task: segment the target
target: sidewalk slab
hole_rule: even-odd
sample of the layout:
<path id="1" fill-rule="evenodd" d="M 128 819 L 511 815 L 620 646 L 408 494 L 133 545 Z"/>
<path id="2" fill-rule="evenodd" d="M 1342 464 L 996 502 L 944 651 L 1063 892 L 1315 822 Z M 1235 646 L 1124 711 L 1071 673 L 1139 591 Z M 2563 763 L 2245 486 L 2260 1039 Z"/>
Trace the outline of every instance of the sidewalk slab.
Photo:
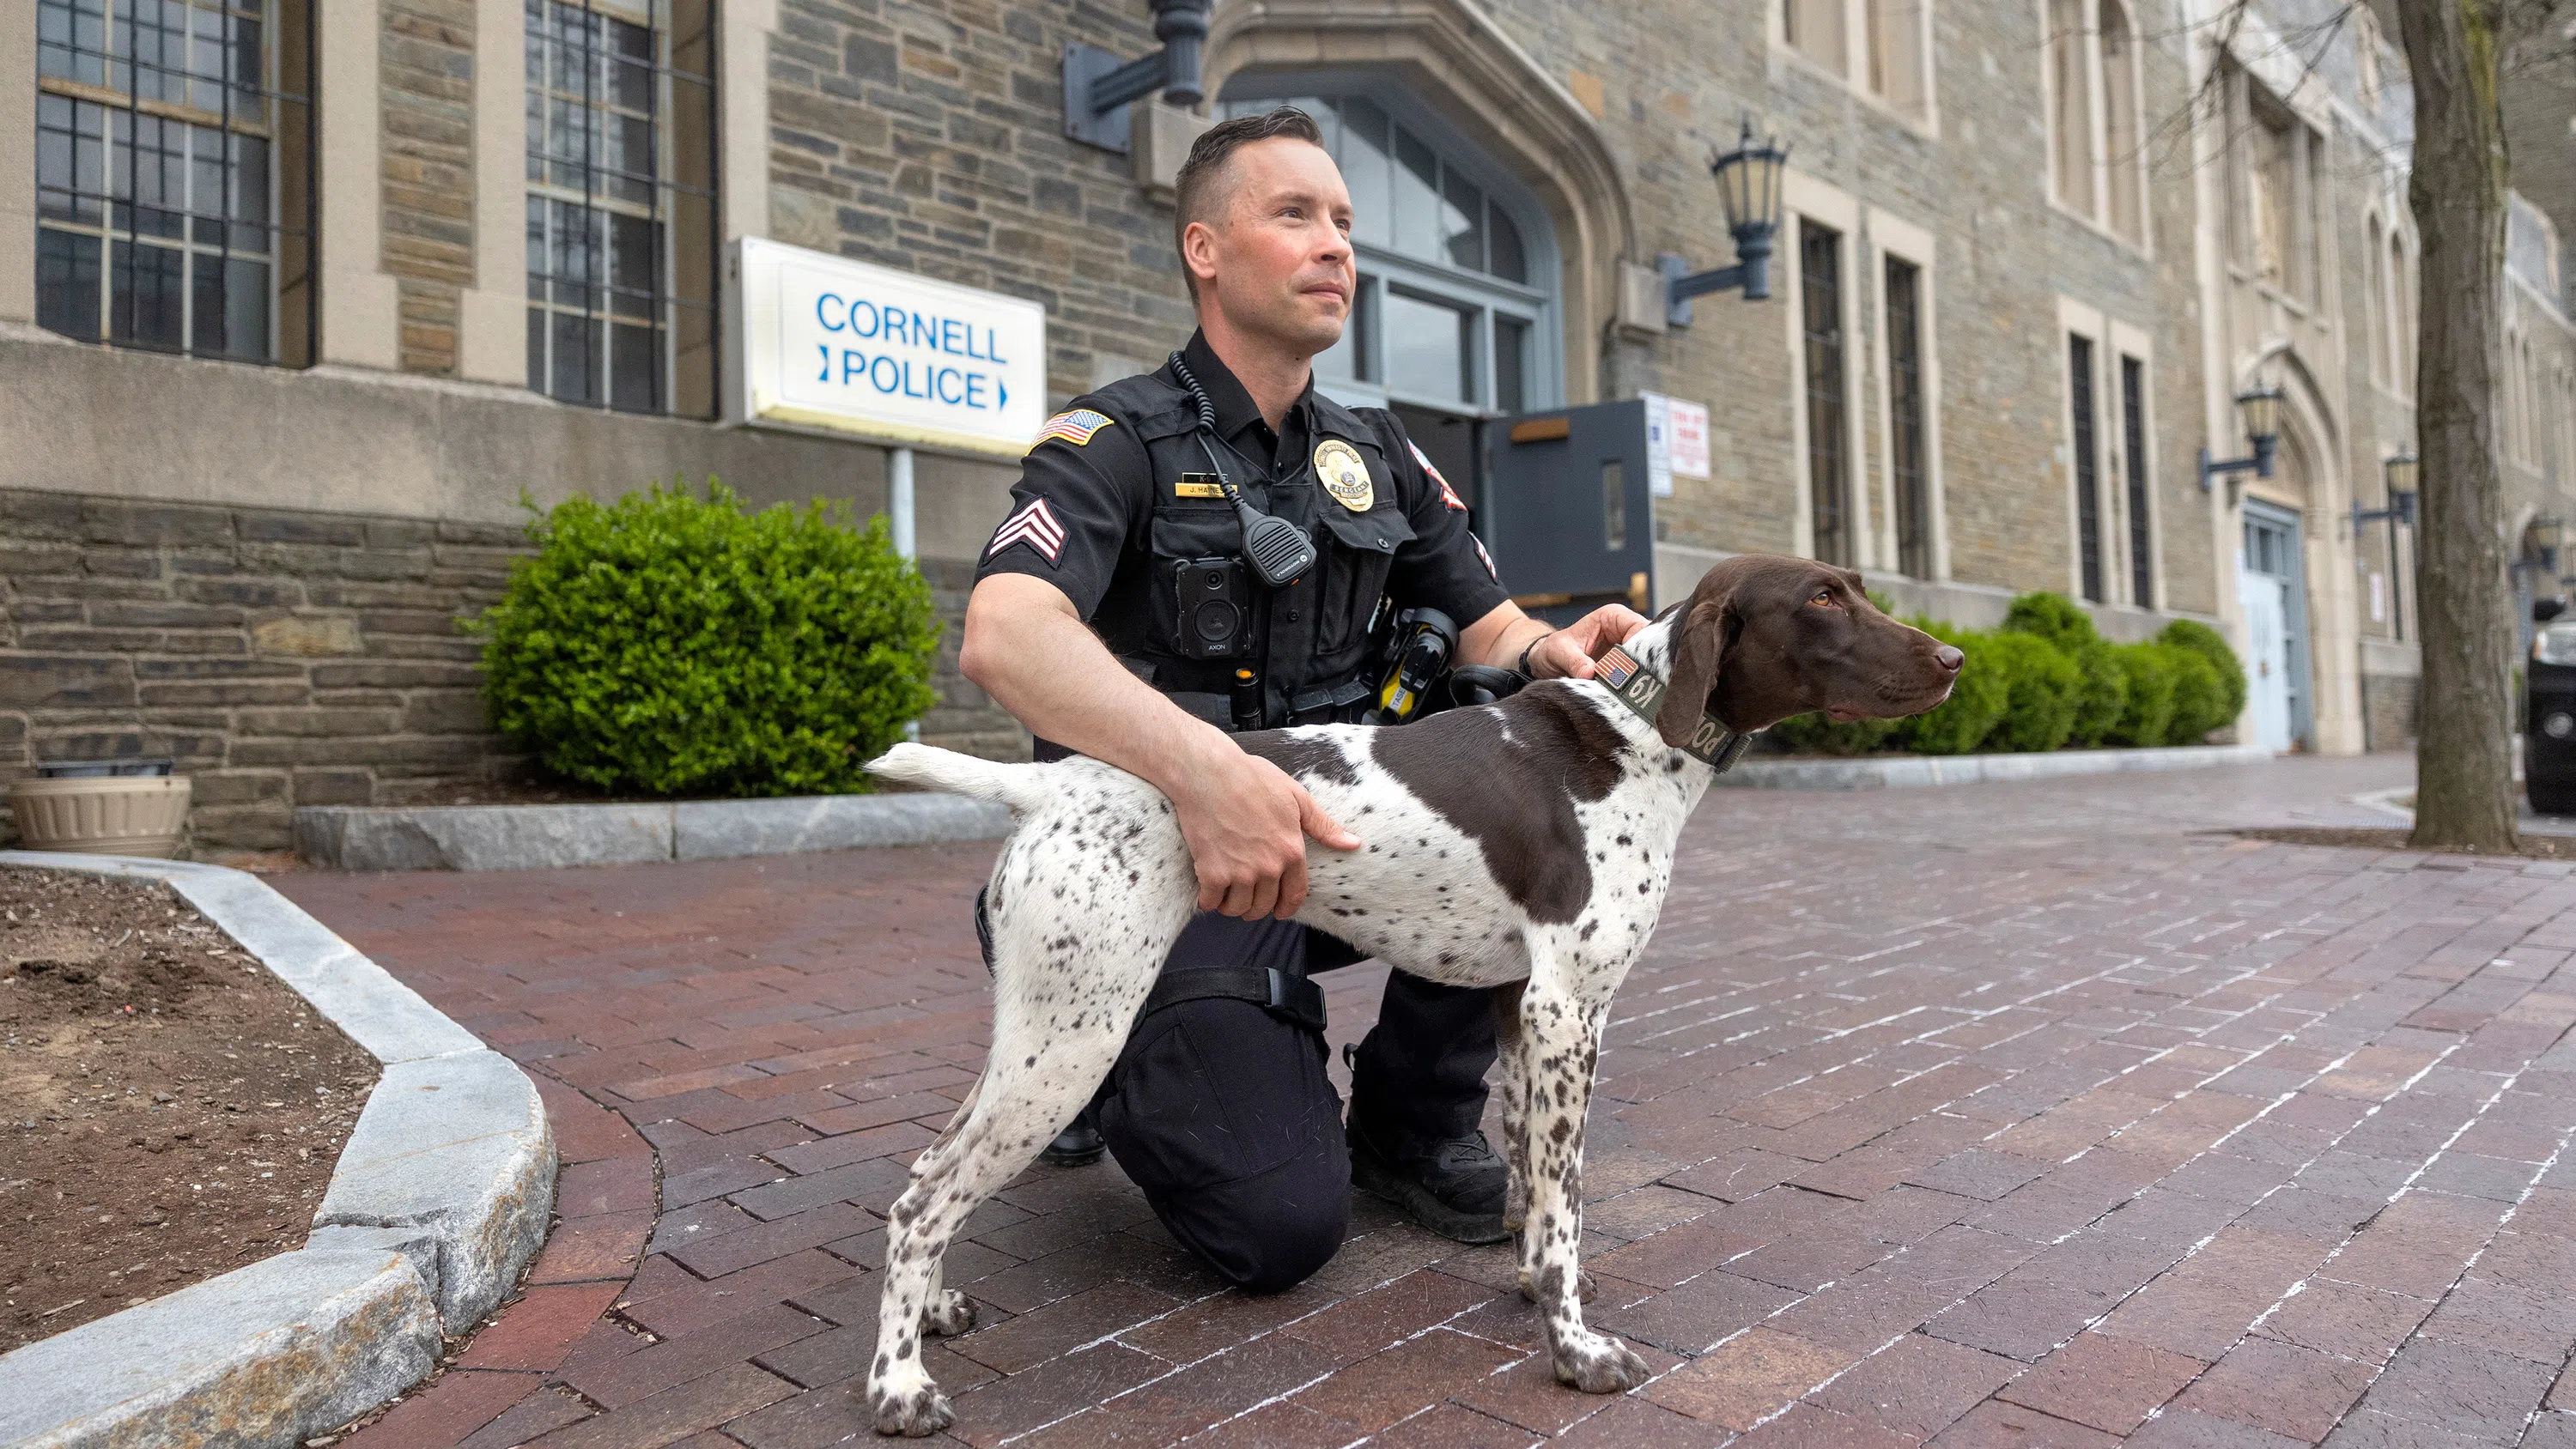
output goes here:
<path id="1" fill-rule="evenodd" d="M 2275 758 L 2272 752 L 2257 744 L 1938 756 L 1887 755 L 1842 759 L 1746 760 L 1715 781 L 1721 787 L 1814 790 L 1847 790 L 1951 785 L 2141 771 L 2188 770 L 2259 762 Z"/>

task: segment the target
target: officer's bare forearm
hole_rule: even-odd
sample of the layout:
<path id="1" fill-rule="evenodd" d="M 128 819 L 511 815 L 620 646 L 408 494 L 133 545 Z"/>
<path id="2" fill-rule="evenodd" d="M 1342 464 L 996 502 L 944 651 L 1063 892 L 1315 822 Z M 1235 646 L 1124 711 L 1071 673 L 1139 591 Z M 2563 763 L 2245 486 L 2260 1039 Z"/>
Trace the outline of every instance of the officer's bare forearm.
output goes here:
<path id="1" fill-rule="evenodd" d="M 1463 662 L 1505 669 L 1516 667 L 1524 650 L 1533 641 L 1553 631 L 1553 626 L 1524 614 L 1518 606 L 1507 600 L 1470 625 L 1461 640 L 1460 656 Z"/>
<path id="2" fill-rule="evenodd" d="M 1027 574 L 996 574 L 981 581 L 971 593 L 960 655 L 960 670 L 1037 735 L 1135 774 L 1171 795 L 1180 783 L 1199 773 L 1213 750 L 1238 751 L 1228 735 L 1187 713 L 1133 675 L 1082 621 L 1068 598 L 1051 584 Z"/>

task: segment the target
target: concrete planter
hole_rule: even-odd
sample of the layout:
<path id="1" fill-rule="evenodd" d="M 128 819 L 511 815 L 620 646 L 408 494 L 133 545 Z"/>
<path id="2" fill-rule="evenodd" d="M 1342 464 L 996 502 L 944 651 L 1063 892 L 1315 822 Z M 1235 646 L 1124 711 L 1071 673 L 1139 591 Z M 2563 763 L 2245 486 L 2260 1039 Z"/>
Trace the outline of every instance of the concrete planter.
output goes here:
<path id="1" fill-rule="evenodd" d="M 1925 787 L 2037 779 L 2103 773 L 2194 769 L 2259 762 L 2274 756 L 2260 745 L 2219 745 L 1948 756 L 1866 756 L 1843 759 L 1748 760 L 1716 781 L 1722 787 L 1824 790 Z"/>
<path id="2" fill-rule="evenodd" d="M 11 786 L 11 803 L 24 847 L 30 850 L 167 858 L 174 854 L 183 838 L 192 785 L 185 776 L 94 776 L 24 779 Z"/>
<path id="3" fill-rule="evenodd" d="M 1011 816 L 1000 806 L 943 793 L 910 793 L 625 804 L 440 807 L 299 807 L 293 814 L 297 853 L 313 864 L 343 870 L 514 870 L 710 859 L 999 838 L 1011 829 Z"/>

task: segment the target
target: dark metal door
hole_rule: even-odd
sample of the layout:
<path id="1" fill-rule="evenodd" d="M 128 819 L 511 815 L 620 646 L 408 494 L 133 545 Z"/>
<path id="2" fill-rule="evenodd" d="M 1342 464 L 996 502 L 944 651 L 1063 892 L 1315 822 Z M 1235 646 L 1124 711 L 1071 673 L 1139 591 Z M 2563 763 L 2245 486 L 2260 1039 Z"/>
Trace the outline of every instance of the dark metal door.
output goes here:
<path id="1" fill-rule="evenodd" d="M 1627 601 L 1644 613 L 1651 609 L 1653 540 L 1645 403 L 1635 399 L 1493 419 L 1486 424 L 1487 465 L 1477 521 L 1503 582 L 1525 610 L 1555 622 L 1566 623 L 1604 602 Z"/>

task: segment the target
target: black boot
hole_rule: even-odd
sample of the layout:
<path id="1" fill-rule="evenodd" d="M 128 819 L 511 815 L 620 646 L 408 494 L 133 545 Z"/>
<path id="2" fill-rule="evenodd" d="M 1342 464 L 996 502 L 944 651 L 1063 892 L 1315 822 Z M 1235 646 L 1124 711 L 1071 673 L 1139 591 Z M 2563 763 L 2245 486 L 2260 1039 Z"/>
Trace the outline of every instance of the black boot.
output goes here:
<path id="1" fill-rule="evenodd" d="M 1105 1153 L 1105 1143 L 1098 1124 L 1096 1104 L 1086 1105 L 1076 1117 L 1040 1154 L 1040 1161 L 1056 1167 L 1077 1167 L 1096 1162 Z"/>
<path id="2" fill-rule="evenodd" d="M 1382 1148 L 1354 1113 L 1347 1129 L 1353 1185 L 1402 1208 L 1414 1220 L 1439 1235 L 1467 1244 L 1497 1243 L 1508 1238 L 1504 1217 L 1508 1178 L 1506 1165 L 1481 1133 L 1400 1149 Z"/>

